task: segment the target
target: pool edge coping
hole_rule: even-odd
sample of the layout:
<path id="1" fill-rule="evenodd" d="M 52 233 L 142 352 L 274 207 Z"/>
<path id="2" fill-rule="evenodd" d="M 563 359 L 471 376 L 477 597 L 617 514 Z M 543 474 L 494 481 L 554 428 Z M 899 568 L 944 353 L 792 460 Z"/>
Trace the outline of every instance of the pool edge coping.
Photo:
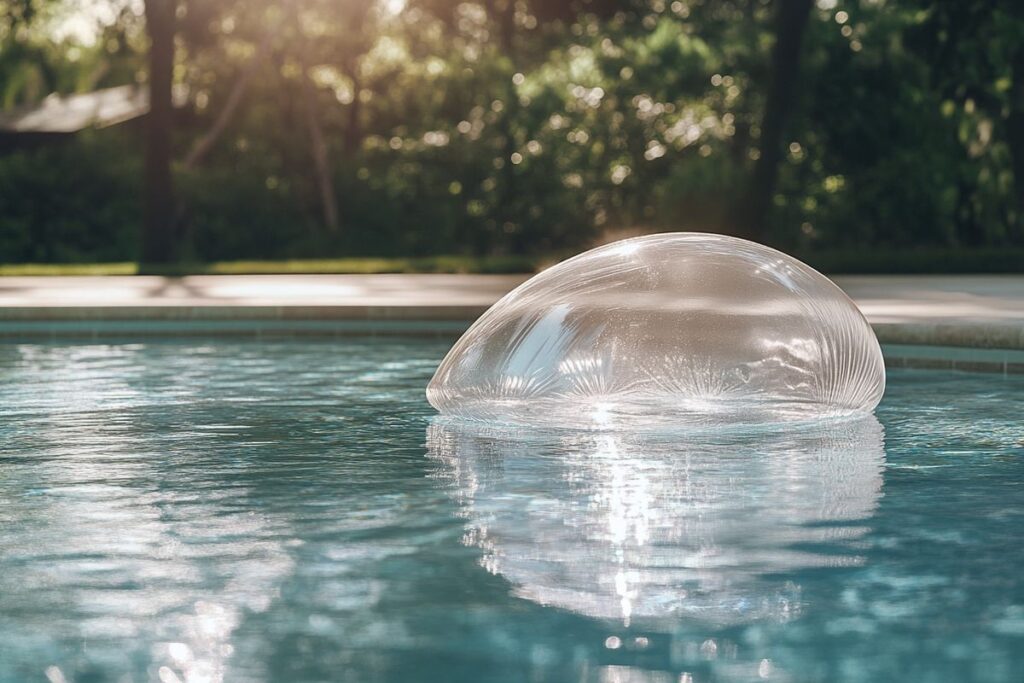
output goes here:
<path id="1" fill-rule="evenodd" d="M 302 306 L 128 306 L 0 307 L 0 343 L 82 339 L 87 340 L 175 337 L 186 336 L 281 337 L 402 336 L 454 336 L 462 333 L 489 306 L 396 306 L 392 305 Z M 997 323 L 966 321 L 871 322 L 890 367 L 915 367 L 1009 374 L 1024 374 L 1024 323 Z"/>

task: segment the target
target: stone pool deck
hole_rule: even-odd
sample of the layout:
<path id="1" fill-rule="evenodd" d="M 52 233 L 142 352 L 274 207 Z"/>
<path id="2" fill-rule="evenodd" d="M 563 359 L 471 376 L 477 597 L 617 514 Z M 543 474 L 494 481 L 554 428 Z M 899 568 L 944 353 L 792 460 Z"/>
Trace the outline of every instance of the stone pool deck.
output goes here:
<path id="1" fill-rule="evenodd" d="M 0 338 L 135 336 L 191 334 L 291 334 L 411 333 L 457 334 L 498 298 L 528 277 L 515 275 L 262 275 L 258 276 L 198 276 L 8 277 L 0 278 Z M 891 363 L 1024 372 L 1024 276 L 841 276 L 834 279 L 857 303 L 875 328 Z"/>

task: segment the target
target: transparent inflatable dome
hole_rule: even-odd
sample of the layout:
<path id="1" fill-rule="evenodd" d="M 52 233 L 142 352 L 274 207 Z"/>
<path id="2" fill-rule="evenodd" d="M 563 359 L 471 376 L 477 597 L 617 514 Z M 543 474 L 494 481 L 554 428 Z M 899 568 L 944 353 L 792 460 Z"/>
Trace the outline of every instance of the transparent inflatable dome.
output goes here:
<path id="1" fill-rule="evenodd" d="M 796 259 L 762 245 L 732 237 L 700 233 L 665 233 L 620 241 L 578 255 L 538 274 L 505 296 L 476 321 L 444 358 L 427 389 L 428 401 L 444 415 L 512 424 L 597 428 L 739 424 L 803 420 L 868 413 L 880 402 L 885 383 L 884 364 L 876 337 L 855 304 L 830 280 Z"/>

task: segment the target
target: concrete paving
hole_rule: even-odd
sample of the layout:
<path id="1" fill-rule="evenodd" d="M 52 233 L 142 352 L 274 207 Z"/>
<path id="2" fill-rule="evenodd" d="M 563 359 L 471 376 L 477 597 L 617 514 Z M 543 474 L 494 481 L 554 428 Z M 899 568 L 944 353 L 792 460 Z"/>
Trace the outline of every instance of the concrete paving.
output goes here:
<path id="1" fill-rule="evenodd" d="M 488 306 L 528 277 L 515 275 L 380 275 L 226 275 L 173 277 L 143 276 L 53 277 L 0 277 L 0 309 L 27 308 L 52 309 L 71 307 L 132 307 L 136 308 L 183 307 L 378 307 L 382 306 L 408 308 L 464 306 L 477 308 Z"/>
<path id="2" fill-rule="evenodd" d="M 154 321 L 375 321 L 464 322 L 471 320 L 528 276 L 511 275 L 381 275 L 291 275 L 152 277 L 0 277 L 0 333 L 19 333 L 17 323 L 44 322 Z M 1024 276 L 846 276 L 835 280 L 858 304 L 884 343 L 1024 350 Z"/>

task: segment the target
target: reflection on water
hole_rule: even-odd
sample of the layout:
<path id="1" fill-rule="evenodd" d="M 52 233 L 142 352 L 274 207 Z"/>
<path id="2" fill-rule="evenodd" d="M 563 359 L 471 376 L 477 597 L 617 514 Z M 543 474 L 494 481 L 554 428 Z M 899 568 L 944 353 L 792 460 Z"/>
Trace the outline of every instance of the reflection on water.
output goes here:
<path id="1" fill-rule="evenodd" d="M 752 680 L 857 683 L 896 681 L 1024 682 L 1024 545 L 1024 443 L 1021 439 L 1024 379 L 897 371 L 878 416 L 885 426 L 886 455 L 876 422 L 758 437 L 472 432 L 432 420 L 422 390 L 451 340 L 232 341 L 220 339 L 137 344 L 0 344 L 0 683 L 64 680 L 68 683 L 350 683 L 414 681 L 428 683 L 745 683 Z"/>
<path id="2" fill-rule="evenodd" d="M 622 621 L 624 626 L 687 618 L 718 627 L 766 619 L 784 621 L 798 616 L 802 606 L 800 585 L 786 577 L 787 573 L 810 568 L 862 565 L 858 547 L 869 526 L 883 489 L 883 428 L 873 416 L 859 421 L 827 423 L 806 429 L 748 435 L 704 435 L 698 438 L 612 433 L 576 433 L 489 429 L 463 422 L 436 420 L 427 431 L 428 448 L 466 519 L 465 543 L 480 548 L 485 569 L 508 579 L 518 597 L 588 616 Z"/>
<path id="3" fill-rule="evenodd" d="M 140 345 L 69 347 L 55 359 L 54 352 L 29 346 L 19 348 L 24 368 L 46 373 L 38 364 L 59 361 L 60 371 L 38 390 L 23 376 L 20 419 L 6 425 L 5 435 L 19 450 L 2 455 L 0 522 L 5 522 L 0 539 L 0 594 L 3 598 L 0 624 L 30 623 L 40 650 L 56 650 L 51 634 L 76 631 L 91 648 L 94 669 L 123 663 L 125 648 L 111 647 L 111 642 L 153 639 L 148 655 L 161 664 L 151 667 L 150 674 L 162 681 L 221 682 L 234 651 L 232 636 L 246 614 L 265 612 L 295 564 L 280 536 L 281 524 L 263 512 L 247 508 L 253 487 L 238 479 L 229 486 L 197 476 L 202 443 L 214 443 L 222 432 L 244 441 L 246 424 L 175 424 L 175 418 L 190 400 L 203 403 L 201 387 L 210 383 L 203 347 L 181 355 L 177 374 L 163 376 L 160 393 L 147 392 L 146 380 L 154 379 Z M 62 669 L 54 664 L 45 671 L 51 681 L 66 680 Z M 207 473 L 224 464 L 207 462 Z"/>

